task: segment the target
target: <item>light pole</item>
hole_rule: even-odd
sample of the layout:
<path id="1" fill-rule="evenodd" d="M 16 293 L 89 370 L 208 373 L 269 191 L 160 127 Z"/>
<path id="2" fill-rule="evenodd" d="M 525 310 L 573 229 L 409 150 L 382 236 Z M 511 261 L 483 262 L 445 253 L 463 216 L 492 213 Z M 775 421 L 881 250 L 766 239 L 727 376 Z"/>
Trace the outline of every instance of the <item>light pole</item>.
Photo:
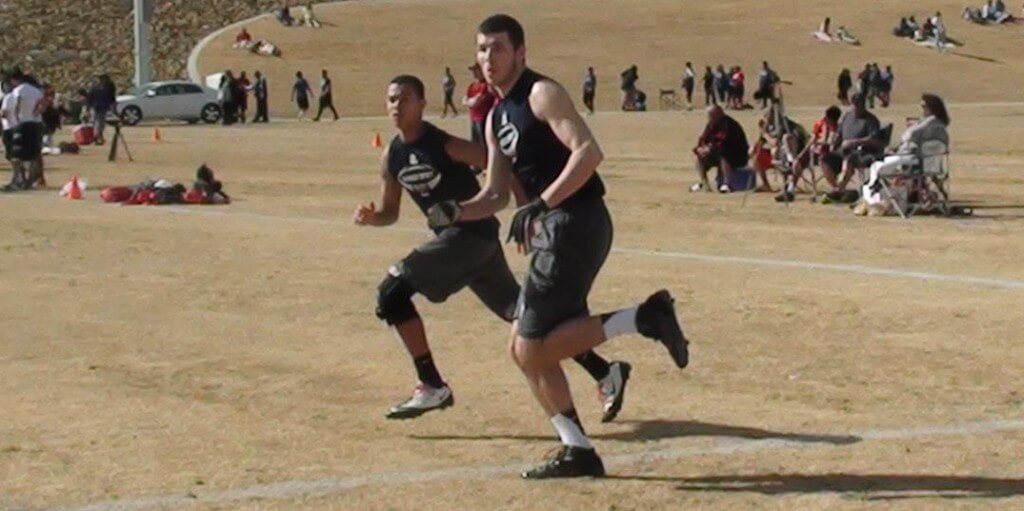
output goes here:
<path id="1" fill-rule="evenodd" d="M 134 49 L 135 69 L 134 82 L 137 87 L 149 82 L 151 78 L 151 69 L 150 24 L 152 16 L 152 0 L 134 0 Z"/>

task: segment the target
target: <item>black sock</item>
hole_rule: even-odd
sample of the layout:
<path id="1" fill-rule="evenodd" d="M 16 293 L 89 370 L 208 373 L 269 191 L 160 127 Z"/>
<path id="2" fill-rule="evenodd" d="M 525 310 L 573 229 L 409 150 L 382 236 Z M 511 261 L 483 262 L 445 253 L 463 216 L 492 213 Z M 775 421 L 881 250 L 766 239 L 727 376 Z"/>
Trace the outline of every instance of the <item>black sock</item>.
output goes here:
<path id="1" fill-rule="evenodd" d="M 560 414 L 568 418 L 574 422 L 579 428 L 582 433 L 586 435 L 585 429 L 584 429 L 576 411 L 574 407 L 573 407 L 565 411 L 560 412 Z"/>
<path id="2" fill-rule="evenodd" d="M 445 385 L 433 361 L 431 353 L 429 352 L 421 356 L 415 357 L 413 361 L 420 381 L 434 388 L 440 388 Z"/>
<path id="3" fill-rule="evenodd" d="M 574 360 L 581 366 L 596 380 L 601 380 L 608 376 L 610 369 L 610 363 L 595 352 L 591 350 L 574 357 Z"/>

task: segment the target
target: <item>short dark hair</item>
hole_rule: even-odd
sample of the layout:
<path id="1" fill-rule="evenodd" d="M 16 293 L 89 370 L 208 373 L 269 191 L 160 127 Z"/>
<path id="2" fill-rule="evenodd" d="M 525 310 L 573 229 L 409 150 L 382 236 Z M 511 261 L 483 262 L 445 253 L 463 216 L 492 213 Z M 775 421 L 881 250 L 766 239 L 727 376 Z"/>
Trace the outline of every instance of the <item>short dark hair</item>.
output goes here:
<path id="1" fill-rule="evenodd" d="M 26 75 L 23 71 L 19 66 L 15 66 L 7 71 L 5 78 L 5 80 L 12 80 L 25 81 Z"/>
<path id="2" fill-rule="evenodd" d="M 515 50 L 523 46 L 525 42 L 525 37 L 522 25 L 514 18 L 505 14 L 496 14 L 487 18 L 481 22 L 478 28 L 478 32 L 482 34 L 486 34 L 507 33 L 510 41 Z"/>
<path id="3" fill-rule="evenodd" d="M 406 85 L 411 87 L 417 95 L 419 99 L 425 99 L 425 87 L 422 81 L 418 77 L 411 75 L 398 75 L 388 83 L 401 86 Z"/>
<path id="4" fill-rule="evenodd" d="M 839 107 L 833 105 L 826 109 L 825 113 L 825 117 L 832 120 L 837 121 L 840 117 L 842 112 Z"/>

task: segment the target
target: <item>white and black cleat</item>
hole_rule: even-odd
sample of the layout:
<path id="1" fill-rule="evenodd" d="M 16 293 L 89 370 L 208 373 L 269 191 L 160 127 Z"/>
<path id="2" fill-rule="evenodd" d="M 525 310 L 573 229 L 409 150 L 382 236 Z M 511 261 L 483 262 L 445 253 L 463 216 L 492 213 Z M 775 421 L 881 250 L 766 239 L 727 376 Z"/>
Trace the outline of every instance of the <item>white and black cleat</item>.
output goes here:
<path id="1" fill-rule="evenodd" d="M 444 409 L 454 405 L 454 396 L 449 386 L 446 385 L 440 388 L 435 388 L 423 383 L 418 383 L 411 398 L 391 408 L 385 418 L 397 420 L 412 419 L 431 411 Z"/>
<path id="2" fill-rule="evenodd" d="M 623 406 L 626 387 L 630 376 L 631 366 L 628 362 L 615 361 L 610 364 L 608 375 L 598 382 L 598 390 L 603 409 L 602 423 L 610 422 L 615 419 Z"/>

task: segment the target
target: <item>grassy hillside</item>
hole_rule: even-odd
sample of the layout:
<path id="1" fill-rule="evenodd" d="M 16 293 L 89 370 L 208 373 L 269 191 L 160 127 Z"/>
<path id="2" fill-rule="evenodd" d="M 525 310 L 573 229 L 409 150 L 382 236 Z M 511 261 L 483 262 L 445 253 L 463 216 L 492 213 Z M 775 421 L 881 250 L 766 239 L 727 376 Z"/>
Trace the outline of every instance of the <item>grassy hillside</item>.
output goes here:
<path id="1" fill-rule="evenodd" d="M 226 34 L 209 45 L 199 61 L 204 74 L 226 68 L 263 71 L 271 79 L 273 112 L 292 113 L 287 94 L 296 69 L 316 78 L 323 67 L 333 71 L 338 108 L 346 115 L 376 115 L 382 112 L 382 86 L 394 74 L 412 72 L 426 79 L 434 109 L 440 109 L 440 76 L 445 66 L 452 67 L 461 88 L 470 81 L 466 66 L 473 61 L 475 25 L 486 15 L 503 11 L 519 17 L 526 27 L 529 65 L 563 82 L 576 96 L 585 66 L 595 66 L 599 77 L 598 108 L 611 110 L 618 105 L 618 73 L 633 62 L 640 67 L 640 86 L 653 97 L 655 108 L 658 88 L 678 87 L 683 64 L 691 60 L 700 71 L 704 64 L 739 64 L 747 71 L 749 92 L 762 60 L 766 59 L 792 84 L 787 91 L 790 104 L 819 105 L 833 101 L 836 75 L 841 68 L 859 69 L 868 61 L 892 65 L 896 74 L 895 101 L 915 101 L 920 90 L 932 90 L 958 102 L 1018 101 L 1022 96 L 1024 30 L 1020 26 L 980 27 L 958 18 L 963 0 L 908 0 L 864 3 L 835 0 L 719 0 L 712 2 L 669 0 L 471 0 L 386 0 L 335 3 L 318 10 L 328 25 L 319 30 L 282 27 L 272 20 L 261 20 L 248 28 L 256 37 L 270 39 L 284 50 L 283 58 L 260 57 L 229 48 L 235 34 Z M 901 15 L 915 14 L 920 20 L 937 9 L 943 10 L 950 35 L 967 43 L 964 47 L 944 55 L 889 35 Z M 863 41 L 862 47 L 819 43 L 809 36 L 825 16 L 832 16 L 834 27 L 844 25 Z"/>

